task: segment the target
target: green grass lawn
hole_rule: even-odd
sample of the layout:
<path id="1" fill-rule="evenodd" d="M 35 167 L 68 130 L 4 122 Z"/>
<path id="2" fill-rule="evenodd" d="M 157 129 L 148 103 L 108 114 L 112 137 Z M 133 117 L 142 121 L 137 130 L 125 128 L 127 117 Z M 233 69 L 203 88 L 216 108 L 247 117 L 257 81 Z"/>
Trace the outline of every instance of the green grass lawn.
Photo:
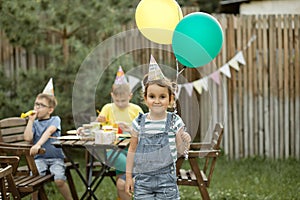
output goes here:
<path id="1" fill-rule="evenodd" d="M 224 155 L 217 162 L 212 181 L 209 189 L 210 199 L 221 200 L 285 200 L 300 199 L 300 161 L 295 159 L 281 160 L 275 160 L 259 158 L 251 158 L 236 160 L 236 161 L 226 159 Z M 105 178 L 97 190 L 96 194 L 99 199 L 116 200 L 116 189 L 112 182 L 109 178 Z M 181 199 L 193 200 L 194 199 L 202 199 L 197 187 L 185 186 L 179 186 Z M 57 191 L 53 183 L 47 185 L 46 189 L 49 199 L 54 199 L 58 200 L 62 198 Z M 83 195 L 84 188 L 77 174 L 73 174 L 79 196 Z M 81 167 L 83 167 L 84 163 L 81 163 Z"/>

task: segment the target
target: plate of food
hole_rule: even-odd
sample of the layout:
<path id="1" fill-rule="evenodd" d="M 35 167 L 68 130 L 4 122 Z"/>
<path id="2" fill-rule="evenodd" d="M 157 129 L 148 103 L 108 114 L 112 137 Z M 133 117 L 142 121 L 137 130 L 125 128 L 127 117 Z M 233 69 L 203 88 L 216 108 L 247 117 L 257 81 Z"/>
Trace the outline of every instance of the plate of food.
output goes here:
<path id="1" fill-rule="evenodd" d="M 77 134 L 77 130 L 69 130 L 65 133 L 75 135 Z"/>
<path id="2" fill-rule="evenodd" d="M 79 140 L 80 138 L 80 136 L 72 135 L 63 135 L 65 136 L 56 137 L 56 139 L 65 140 Z"/>

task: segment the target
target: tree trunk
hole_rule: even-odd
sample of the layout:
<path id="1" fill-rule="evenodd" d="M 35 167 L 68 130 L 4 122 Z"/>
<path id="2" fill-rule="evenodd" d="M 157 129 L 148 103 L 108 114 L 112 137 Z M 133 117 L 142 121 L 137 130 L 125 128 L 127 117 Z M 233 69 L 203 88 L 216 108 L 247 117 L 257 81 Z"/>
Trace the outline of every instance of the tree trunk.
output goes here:
<path id="1" fill-rule="evenodd" d="M 68 38 L 66 28 L 64 28 L 62 38 L 63 52 L 64 64 L 68 64 L 67 63 L 69 59 L 69 53 Z"/>

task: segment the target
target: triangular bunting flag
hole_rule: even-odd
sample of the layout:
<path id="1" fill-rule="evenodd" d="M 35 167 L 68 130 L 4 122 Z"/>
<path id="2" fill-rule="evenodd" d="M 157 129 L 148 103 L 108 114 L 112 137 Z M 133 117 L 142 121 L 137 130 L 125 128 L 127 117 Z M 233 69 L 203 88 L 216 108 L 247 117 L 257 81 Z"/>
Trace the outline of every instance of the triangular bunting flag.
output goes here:
<path id="1" fill-rule="evenodd" d="M 225 64 L 219 69 L 220 71 L 221 72 L 226 76 L 229 78 L 231 78 L 231 75 L 229 66 L 227 63 Z"/>
<path id="2" fill-rule="evenodd" d="M 140 81 L 141 80 L 137 78 L 130 75 L 126 76 L 128 77 L 129 84 L 130 86 L 130 90 L 132 90 Z"/>
<path id="3" fill-rule="evenodd" d="M 126 84 L 128 83 L 125 76 L 124 72 L 121 66 L 120 65 L 117 73 L 116 76 L 114 83 L 115 84 L 120 84 L 118 85 L 122 84 Z"/>
<path id="4" fill-rule="evenodd" d="M 234 59 L 236 58 L 233 58 L 227 63 L 236 70 L 239 71 L 239 66 L 237 60 Z"/>
<path id="5" fill-rule="evenodd" d="M 54 92 L 53 81 L 51 77 L 44 89 L 42 93 L 50 95 L 53 95 L 54 97 Z"/>
<path id="6" fill-rule="evenodd" d="M 246 65 L 246 64 L 242 51 L 240 51 L 235 55 L 235 59 L 240 63 L 244 65 Z"/>
<path id="7" fill-rule="evenodd" d="M 220 84 L 220 80 L 219 71 L 216 71 L 209 75 L 209 76 L 213 81 L 219 85 Z"/>
<path id="8" fill-rule="evenodd" d="M 187 83 L 183 84 L 183 86 L 186 90 L 189 96 L 192 96 L 193 88 L 193 86 L 194 88 L 193 83 Z"/>
<path id="9" fill-rule="evenodd" d="M 200 83 L 203 89 L 207 91 L 208 91 L 208 78 L 206 77 L 202 77 L 204 78 L 200 79 Z"/>
<path id="10" fill-rule="evenodd" d="M 175 98 L 178 99 L 181 91 L 182 85 L 180 84 L 176 85 L 178 86 L 177 89 L 177 91 L 175 91 Z"/>
<path id="11" fill-rule="evenodd" d="M 201 81 L 199 80 L 195 81 L 194 80 L 193 85 L 194 87 L 199 94 L 203 93 L 202 92 L 202 90 Z"/>

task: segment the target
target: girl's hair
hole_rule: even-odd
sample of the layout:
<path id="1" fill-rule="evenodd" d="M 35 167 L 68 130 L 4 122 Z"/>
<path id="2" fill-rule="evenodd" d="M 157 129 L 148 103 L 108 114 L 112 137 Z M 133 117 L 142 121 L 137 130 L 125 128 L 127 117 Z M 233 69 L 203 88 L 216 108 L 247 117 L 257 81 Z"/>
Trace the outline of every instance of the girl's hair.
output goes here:
<path id="1" fill-rule="evenodd" d="M 149 86 L 155 84 L 162 87 L 166 87 L 168 88 L 169 98 L 169 102 L 172 102 L 175 95 L 175 91 L 177 86 L 176 83 L 170 81 L 169 79 L 165 78 L 156 80 L 148 81 L 148 75 L 147 73 L 144 77 L 143 82 L 144 89 L 143 90 L 143 94 L 144 98 L 147 97 L 147 90 Z"/>
<path id="2" fill-rule="evenodd" d="M 37 98 L 39 99 L 43 99 L 43 98 L 47 100 L 49 105 L 49 107 L 54 108 L 57 106 L 57 101 L 54 95 L 44 94 L 45 93 L 41 93 L 39 94 L 38 94 Z"/>
<path id="3" fill-rule="evenodd" d="M 113 84 L 112 89 L 112 93 L 116 96 L 124 95 L 124 94 L 128 95 L 126 94 L 130 95 L 131 91 L 130 89 L 130 85 L 128 84 Z"/>

